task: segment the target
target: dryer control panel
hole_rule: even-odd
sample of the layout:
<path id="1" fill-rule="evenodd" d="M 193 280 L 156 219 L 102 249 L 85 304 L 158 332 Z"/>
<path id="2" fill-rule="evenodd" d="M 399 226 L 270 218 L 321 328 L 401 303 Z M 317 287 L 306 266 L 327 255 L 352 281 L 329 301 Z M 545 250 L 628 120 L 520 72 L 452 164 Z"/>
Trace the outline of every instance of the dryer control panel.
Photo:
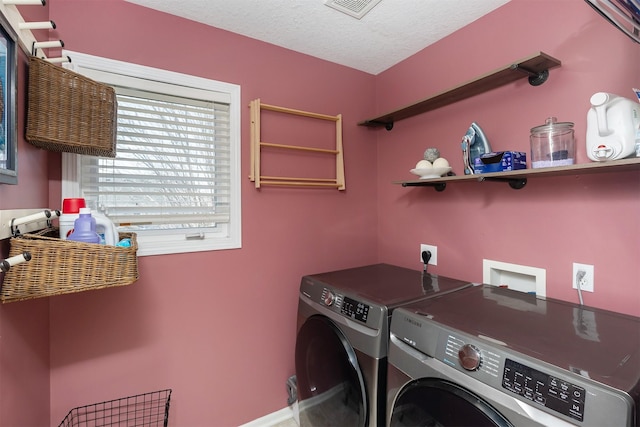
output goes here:
<path id="1" fill-rule="evenodd" d="M 383 336 L 388 334 L 388 312 L 386 307 L 375 303 L 354 293 L 347 292 L 338 288 L 327 286 L 327 284 L 312 278 L 304 277 L 301 283 L 300 292 L 300 301 L 317 305 L 312 309 L 321 314 L 327 315 L 331 313 L 345 319 L 347 319 L 370 329 L 380 330 Z"/>
<path id="2" fill-rule="evenodd" d="M 584 421 L 585 394 L 585 389 L 562 379 L 549 375 L 506 357 L 501 386 L 511 392 L 579 421 Z"/>
<path id="3" fill-rule="evenodd" d="M 323 288 L 322 295 L 322 301 L 325 306 L 332 307 L 334 310 L 339 312 L 347 317 L 354 319 L 366 324 L 369 314 L 370 306 L 364 303 L 338 293 L 327 288 Z"/>
<path id="4" fill-rule="evenodd" d="M 362 322 L 366 323 L 368 317 L 370 306 L 361 302 L 355 300 L 348 297 L 344 297 L 341 312 L 349 317 Z"/>

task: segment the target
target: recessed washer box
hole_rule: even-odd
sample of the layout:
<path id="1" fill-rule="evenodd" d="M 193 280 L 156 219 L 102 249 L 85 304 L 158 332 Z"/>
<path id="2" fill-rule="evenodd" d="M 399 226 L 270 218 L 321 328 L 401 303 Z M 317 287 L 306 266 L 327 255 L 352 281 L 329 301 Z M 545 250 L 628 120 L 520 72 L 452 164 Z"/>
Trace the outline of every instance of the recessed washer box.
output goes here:
<path id="1" fill-rule="evenodd" d="M 546 297 L 546 270 L 540 268 L 509 263 L 491 260 L 483 259 L 483 283 L 499 286 L 504 286 L 519 291 L 529 293 L 534 293 L 539 297 Z"/>

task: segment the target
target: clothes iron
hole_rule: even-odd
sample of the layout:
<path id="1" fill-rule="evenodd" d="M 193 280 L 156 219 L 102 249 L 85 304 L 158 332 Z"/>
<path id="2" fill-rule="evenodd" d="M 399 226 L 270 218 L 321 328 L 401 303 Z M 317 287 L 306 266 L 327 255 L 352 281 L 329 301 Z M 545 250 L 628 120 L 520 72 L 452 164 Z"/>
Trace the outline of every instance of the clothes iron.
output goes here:
<path id="1" fill-rule="evenodd" d="M 461 146 L 463 154 L 464 171 L 465 175 L 475 174 L 473 167 L 475 158 L 479 157 L 483 154 L 490 153 L 491 149 L 489 142 L 484 133 L 477 123 L 473 122 L 464 136 L 463 135 Z"/>

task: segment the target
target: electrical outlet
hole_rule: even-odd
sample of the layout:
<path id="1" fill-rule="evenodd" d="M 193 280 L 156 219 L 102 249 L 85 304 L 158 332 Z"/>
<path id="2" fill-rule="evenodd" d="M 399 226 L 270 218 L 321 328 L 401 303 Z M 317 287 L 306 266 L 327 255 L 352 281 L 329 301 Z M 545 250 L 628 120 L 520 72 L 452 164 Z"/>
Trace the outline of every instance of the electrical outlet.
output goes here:
<path id="1" fill-rule="evenodd" d="M 579 286 L 582 291 L 594 292 L 594 266 L 590 265 L 577 263 L 573 263 L 573 279 L 572 281 L 574 290 Z"/>
<path id="2" fill-rule="evenodd" d="M 430 265 L 437 265 L 437 246 L 429 245 L 425 244 L 421 244 L 420 247 L 420 262 L 423 263 L 422 254 L 422 252 L 426 251 L 430 251 L 431 253 L 431 257 L 428 263 Z"/>

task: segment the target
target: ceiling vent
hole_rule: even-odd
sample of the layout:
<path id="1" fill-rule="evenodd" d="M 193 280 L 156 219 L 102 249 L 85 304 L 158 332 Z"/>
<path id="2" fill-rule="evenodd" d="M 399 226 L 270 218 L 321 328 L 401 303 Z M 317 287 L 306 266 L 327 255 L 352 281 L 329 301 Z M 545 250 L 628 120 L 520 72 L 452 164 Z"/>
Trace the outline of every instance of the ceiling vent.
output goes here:
<path id="1" fill-rule="evenodd" d="M 326 0 L 324 4 L 350 16 L 360 19 L 366 14 L 382 0 Z"/>

